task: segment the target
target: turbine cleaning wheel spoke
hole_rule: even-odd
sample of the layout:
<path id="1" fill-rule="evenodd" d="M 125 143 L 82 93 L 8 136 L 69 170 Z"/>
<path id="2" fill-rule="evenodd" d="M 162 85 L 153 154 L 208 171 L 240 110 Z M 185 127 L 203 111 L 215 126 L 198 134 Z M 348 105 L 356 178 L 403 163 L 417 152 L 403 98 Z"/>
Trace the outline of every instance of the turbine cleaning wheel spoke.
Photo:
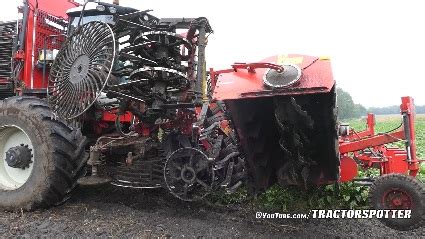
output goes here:
<path id="1" fill-rule="evenodd" d="M 79 117 L 91 107 L 100 95 L 109 80 L 115 59 L 116 47 L 116 43 L 115 36 L 110 26 L 105 23 L 94 21 L 81 26 L 68 38 L 53 64 L 49 78 L 48 93 L 48 100 L 51 107 L 59 117 L 66 119 L 73 119 Z"/>

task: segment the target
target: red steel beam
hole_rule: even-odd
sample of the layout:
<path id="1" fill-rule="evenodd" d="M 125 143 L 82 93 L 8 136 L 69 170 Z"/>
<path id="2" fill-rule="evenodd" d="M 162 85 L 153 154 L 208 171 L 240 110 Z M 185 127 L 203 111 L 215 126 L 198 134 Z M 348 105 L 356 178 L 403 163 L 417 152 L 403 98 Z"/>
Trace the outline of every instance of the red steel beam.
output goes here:
<path id="1" fill-rule="evenodd" d="M 344 142 L 340 143 L 339 148 L 340 153 L 344 154 L 345 153 L 358 151 L 364 149 L 371 147 L 382 145 L 399 141 L 405 139 L 405 132 L 403 131 L 399 131 L 391 133 L 378 135 L 377 135 L 366 138 L 361 139 L 354 141 L 348 142 Z"/>
<path id="2" fill-rule="evenodd" d="M 364 131 L 356 132 L 351 133 L 352 136 L 350 136 L 351 139 L 355 139 L 362 138 L 370 136 L 375 135 L 375 115 L 372 113 L 368 113 L 367 118 L 367 127 Z"/>
<path id="3" fill-rule="evenodd" d="M 406 149 L 408 153 L 408 158 L 407 159 L 409 166 L 409 175 L 416 176 L 419 171 L 420 166 L 420 162 L 417 157 L 416 154 L 415 130 L 415 110 L 414 101 L 412 97 L 402 97 L 402 104 L 400 105 L 400 109 L 403 116 L 404 130 L 406 133 Z"/>

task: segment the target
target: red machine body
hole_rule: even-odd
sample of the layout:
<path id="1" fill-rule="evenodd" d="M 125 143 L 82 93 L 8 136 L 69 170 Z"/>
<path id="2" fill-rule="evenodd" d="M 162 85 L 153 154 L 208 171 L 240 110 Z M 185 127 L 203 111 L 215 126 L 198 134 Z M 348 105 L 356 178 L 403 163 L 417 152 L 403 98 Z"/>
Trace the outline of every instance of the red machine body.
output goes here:
<path id="1" fill-rule="evenodd" d="M 290 95 L 309 94 L 330 92 L 335 83 L 333 77 L 330 59 L 296 54 L 290 54 L 288 55 L 278 55 L 267 58 L 258 63 L 251 64 L 241 63 L 236 63 L 229 69 L 214 71 L 214 69 L 210 69 L 211 79 L 217 79 L 212 82 L 215 88 L 213 97 L 217 100 L 230 100 L 244 98 L 250 98 L 281 95 Z M 289 87 L 278 89 L 269 89 L 264 85 L 263 78 L 268 70 L 278 67 L 283 64 L 294 64 L 299 66 L 302 70 L 302 74 L 300 80 Z"/>

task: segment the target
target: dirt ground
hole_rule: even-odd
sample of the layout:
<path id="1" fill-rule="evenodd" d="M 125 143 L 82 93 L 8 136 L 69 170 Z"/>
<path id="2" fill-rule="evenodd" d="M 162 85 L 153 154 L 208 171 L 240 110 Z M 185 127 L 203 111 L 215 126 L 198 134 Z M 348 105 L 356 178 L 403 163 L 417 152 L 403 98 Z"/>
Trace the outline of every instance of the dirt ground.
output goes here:
<path id="1" fill-rule="evenodd" d="M 161 236 L 169 236 L 173 238 L 195 238 L 214 237 L 227 238 L 231 237 L 248 238 L 317 237 L 392 237 L 404 237 L 425 238 L 425 228 L 409 232 L 398 232 L 384 226 L 376 220 L 289 220 L 275 219 L 263 220 L 255 219 L 255 212 L 246 206 L 217 206 L 211 205 L 206 202 L 186 203 L 175 199 L 164 190 L 148 190 L 142 191 L 124 190 L 108 187 L 104 188 L 78 189 L 73 198 L 63 205 L 47 210 L 16 213 L 0 212 L 0 237 L 4 238 L 9 237 L 32 238 L 36 237 L 49 238 L 93 237 L 98 238 L 149 238 L 148 235 Z"/>

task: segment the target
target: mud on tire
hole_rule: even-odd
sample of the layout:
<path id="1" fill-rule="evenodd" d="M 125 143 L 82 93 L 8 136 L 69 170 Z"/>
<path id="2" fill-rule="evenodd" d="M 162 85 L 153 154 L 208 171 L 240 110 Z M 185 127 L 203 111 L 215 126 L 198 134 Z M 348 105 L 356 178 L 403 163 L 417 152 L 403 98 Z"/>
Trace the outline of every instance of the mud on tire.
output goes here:
<path id="1" fill-rule="evenodd" d="M 61 203 L 68 199 L 71 193 L 76 186 L 77 179 L 85 173 L 85 167 L 87 156 L 85 152 L 86 138 L 81 134 L 80 130 L 69 127 L 64 122 L 54 119 L 54 116 L 46 102 L 34 97 L 13 97 L 5 99 L 1 102 L 0 115 L 0 128 L 10 127 L 11 124 L 24 132 L 31 142 L 33 146 L 33 155 L 32 170 L 27 180 L 19 188 L 8 188 L 0 184 L 0 208 L 11 211 L 22 210 L 32 210 L 38 208 L 47 208 Z"/>
<path id="2" fill-rule="evenodd" d="M 424 226 L 425 222 L 425 185 L 415 178 L 401 174 L 387 174 L 376 179 L 370 189 L 369 195 L 369 199 L 372 209 L 411 209 L 411 217 L 407 219 L 396 219 L 390 218 L 381 220 L 384 224 L 391 228 L 404 231 L 411 230 Z"/>

